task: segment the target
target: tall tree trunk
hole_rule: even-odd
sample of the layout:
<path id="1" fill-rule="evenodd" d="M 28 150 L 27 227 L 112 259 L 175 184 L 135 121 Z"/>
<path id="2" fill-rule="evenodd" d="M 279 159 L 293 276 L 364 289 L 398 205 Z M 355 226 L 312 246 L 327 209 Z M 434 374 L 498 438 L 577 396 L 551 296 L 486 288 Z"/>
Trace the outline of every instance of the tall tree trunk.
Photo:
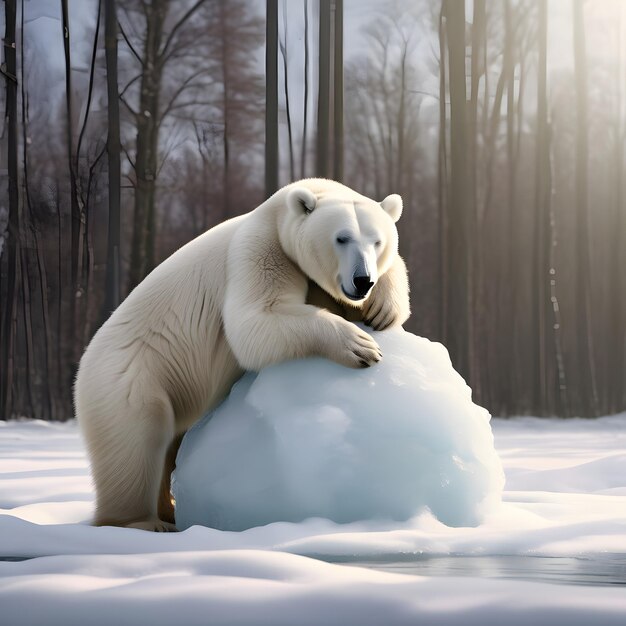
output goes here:
<path id="1" fill-rule="evenodd" d="M 583 415 L 591 416 L 596 414 L 598 407 L 594 355 L 591 330 L 591 298 L 590 261 L 588 215 L 588 137 L 587 72 L 586 49 L 582 0 L 573 0 L 574 48 L 576 102 L 576 163 L 575 168 L 576 224 L 575 285 L 575 299 L 577 314 L 577 368 L 580 374 L 579 395 L 580 400 L 579 409 Z"/>
<path id="2" fill-rule="evenodd" d="M 79 204 L 74 156 L 73 115 L 71 69 L 70 40 L 70 29 L 68 5 L 68 0 L 61 0 L 63 37 L 65 61 L 66 120 L 66 137 L 70 182 L 71 226 L 71 266 L 72 288 L 77 291 L 80 283 L 79 274 L 82 263 L 81 257 L 82 247 L 82 218 Z M 79 294 L 74 293 L 75 298 Z"/>
<path id="3" fill-rule="evenodd" d="M 120 128 L 118 74 L 117 23 L 116 4 L 115 0 L 106 0 L 104 12 L 105 28 L 105 46 L 107 81 L 107 113 L 108 125 L 107 146 L 108 168 L 108 203 L 109 207 L 108 226 L 106 281 L 104 312 L 105 319 L 120 304 L 120 195 L 121 181 L 120 148 Z"/>
<path id="4" fill-rule="evenodd" d="M 407 69 L 408 41 L 404 39 L 401 46 L 400 73 L 400 84 L 399 93 L 397 94 L 398 106 L 395 128 L 397 152 L 397 160 L 395 176 L 393 180 L 393 187 L 396 192 L 400 194 L 405 194 L 405 184 L 407 175 L 406 168 L 406 144 L 405 137 L 408 117 L 407 112 Z"/>
<path id="5" fill-rule="evenodd" d="M 471 70 L 468 130 L 468 145 L 469 153 L 468 175 L 470 194 L 467 200 L 467 209 L 470 213 L 470 238 L 474 247 L 472 274 L 474 278 L 472 282 L 470 296 L 470 330 L 471 334 L 469 349 L 470 371 L 471 377 L 469 381 L 476 399 L 480 402 L 484 401 L 484 388 L 481 363 L 486 363 L 486 355 L 483 350 L 486 343 L 482 338 L 484 307 L 480 291 L 481 285 L 481 271 L 480 252 L 483 248 L 481 233 L 478 223 L 478 199 L 477 195 L 478 165 L 482 160 L 479 154 L 478 127 L 478 111 L 480 78 L 485 74 L 484 62 L 486 42 L 486 13 L 485 0 L 474 0 L 473 9 L 471 47 Z M 476 341 L 479 334 L 480 340 Z"/>
<path id="6" fill-rule="evenodd" d="M 326 178 L 330 176 L 329 152 L 330 114 L 330 53 L 331 47 L 330 43 L 331 19 L 331 0 L 320 0 L 319 7 L 319 40 L 318 51 L 319 55 L 318 72 L 318 97 L 317 120 L 316 163 L 316 176 Z"/>
<path id="7" fill-rule="evenodd" d="M 439 119 L 438 165 L 438 233 L 439 247 L 438 282 L 440 291 L 439 298 L 439 338 L 442 342 L 447 343 L 447 317 L 448 313 L 447 300 L 447 280 L 448 274 L 447 241 L 446 237 L 448 220 L 447 211 L 448 181 L 447 126 L 447 120 L 446 101 L 447 97 L 446 86 L 446 35 L 444 13 L 445 6 L 443 2 L 439 14 L 438 26 L 439 44 Z"/>
<path id="8" fill-rule="evenodd" d="M 535 203 L 533 219 L 533 242 L 531 304 L 532 368 L 534 374 L 532 386 L 534 410 L 549 413 L 554 410 L 554 401 L 548 380 L 548 367 L 552 361 L 549 357 L 552 345 L 548 340 L 548 306 L 550 302 L 548 255 L 549 251 L 549 233 L 546 229 L 546 216 L 549 216 L 550 188 L 549 175 L 550 169 L 548 135 L 547 68 L 547 0 L 537 0 L 538 26 L 537 109 L 535 159 Z"/>
<path id="9" fill-rule="evenodd" d="M 497 309 L 499 313 L 498 340 L 501 347 L 501 362 L 508 362 L 510 366 L 500 368 L 500 387 L 502 391 L 502 414 L 509 414 L 520 390 L 516 384 L 519 365 L 519 357 L 516 340 L 517 296 L 519 285 L 515 276 L 518 232 L 516 223 L 517 183 L 517 166 L 515 146 L 515 52 L 514 43 L 516 34 L 511 0 L 503 0 L 505 21 L 504 40 L 503 71 L 506 87 L 506 143 L 507 165 L 507 199 L 506 206 L 502 207 L 502 220 L 500 238 L 501 246 L 500 251 L 501 257 L 498 290 Z"/>
<path id="10" fill-rule="evenodd" d="M 228 32 L 227 23 L 227 17 L 226 13 L 228 0 L 219 0 L 219 19 L 221 27 L 221 56 L 222 84 L 223 88 L 222 95 L 223 122 L 222 143 L 223 162 L 222 191 L 223 213 L 224 219 L 231 217 L 230 198 L 231 193 L 230 174 L 230 151 L 231 91 L 229 49 L 230 41 L 226 34 Z"/>
<path id="11" fill-rule="evenodd" d="M 7 280 L 6 303 L 3 308 L 2 331 L 0 336 L 2 340 L 1 367 L 2 371 L 0 405 L 1 417 L 7 419 L 11 416 L 12 408 L 13 377 L 14 369 L 13 363 L 15 344 L 15 331 L 17 286 L 16 281 L 19 250 L 19 204 L 18 181 L 18 140 L 16 33 L 16 0 L 5 0 L 5 24 L 4 49 L 6 93 L 7 147 L 9 217 L 7 239 L 4 252 L 7 256 Z"/>
<path id="12" fill-rule="evenodd" d="M 91 312 L 91 303 L 93 299 L 93 284 L 92 280 L 94 263 L 93 244 L 93 211 L 90 215 L 89 204 L 94 169 L 101 156 L 96 157 L 95 161 L 89 165 L 87 179 L 87 189 L 83 188 L 83 177 L 80 170 L 81 148 L 88 124 L 94 90 L 95 81 L 96 61 L 100 42 L 101 10 L 102 0 L 98 0 L 96 12 L 96 25 L 94 31 L 85 111 L 78 136 L 75 154 L 75 169 L 77 177 L 77 191 L 81 216 L 82 238 L 80 277 L 80 318 L 77 329 L 83 333 L 77 336 L 78 358 L 82 349 L 89 341 L 94 331 Z"/>
<path id="13" fill-rule="evenodd" d="M 290 100 L 288 61 L 288 54 L 287 50 L 288 44 L 288 35 L 287 6 L 285 2 L 283 5 L 283 25 L 284 41 L 280 43 L 280 51 L 283 62 L 285 106 L 288 136 L 290 176 L 290 182 L 295 181 L 295 166 L 293 140 Z"/>
<path id="14" fill-rule="evenodd" d="M 73 133 L 74 122 L 71 72 L 70 37 L 70 27 L 68 5 L 68 0 L 61 0 L 65 67 L 66 125 L 66 143 L 70 181 L 71 232 L 70 257 L 71 291 L 71 318 L 69 329 L 71 336 L 68 346 L 71 367 L 68 372 L 68 384 L 71 385 L 82 349 L 81 315 L 85 293 L 85 287 L 83 283 L 83 260 L 85 225 L 85 217 L 79 193 L 75 163 L 74 132 Z"/>
<path id="15" fill-rule="evenodd" d="M 343 102 L 344 96 L 343 39 L 343 0 L 335 0 L 334 25 L 333 67 L 333 176 L 335 180 L 342 181 L 344 176 L 344 106 Z"/>
<path id="16" fill-rule="evenodd" d="M 33 380 L 39 380 L 36 400 L 32 403 L 35 415 L 42 419 L 63 419 L 68 417 L 58 410 L 55 396 L 52 392 L 54 382 L 58 382 L 58 372 L 56 372 L 52 358 L 52 339 L 49 315 L 48 286 L 40 227 L 36 222 L 36 216 L 33 210 L 29 188 L 28 138 L 29 130 L 29 101 L 26 89 L 25 67 L 22 61 L 21 68 L 21 101 L 22 131 L 23 205 L 29 210 L 24 211 L 24 222 L 28 221 L 28 228 L 24 227 L 27 252 L 23 255 L 26 260 L 29 251 L 32 251 L 37 262 L 31 264 L 36 266 L 41 307 L 34 307 L 41 312 L 43 342 L 38 340 L 37 344 L 42 344 L 43 352 L 43 375 L 38 376 L 34 369 Z M 25 60 L 24 47 L 24 27 L 25 21 L 24 0 L 21 0 L 20 21 L 20 58 Z M 28 322 L 31 333 L 31 348 L 32 350 L 33 307 L 28 296 Z M 28 262 L 25 261 L 24 284 L 34 298 L 34 287 L 30 288 L 28 272 Z"/>
<path id="17" fill-rule="evenodd" d="M 25 348 L 21 355 L 25 358 L 24 380 L 23 381 L 25 394 L 22 402 L 19 408 L 20 414 L 27 415 L 42 415 L 35 403 L 35 395 L 33 391 L 33 385 L 36 378 L 35 367 L 34 344 L 32 322 L 32 312 L 30 278 L 29 265 L 27 257 L 27 251 L 28 243 L 25 236 L 25 245 L 21 247 L 21 258 L 20 271 L 22 298 L 22 323 L 24 332 Z"/>
<path id="18" fill-rule="evenodd" d="M 468 380 L 470 376 L 471 323 L 470 319 L 472 283 L 471 271 L 473 266 L 470 242 L 471 226 L 472 222 L 470 212 L 466 206 L 466 200 L 471 192 L 468 178 L 465 52 L 465 4 L 454 0 L 444 0 L 447 25 L 447 40 L 449 65 L 450 119 L 450 180 L 449 217 L 447 227 L 448 272 L 447 283 L 448 293 L 447 340 L 453 362 L 457 370 Z"/>
<path id="19" fill-rule="evenodd" d="M 309 23 L 308 0 L 304 0 L 304 89 L 303 112 L 303 123 L 300 166 L 300 174 L 301 178 L 306 178 L 306 173 L 308 118 L 309 81 Z"/>
<path id="20" fill-rule="evenodd" d="M 135 172 L 136 179 L 131 260 L 129 271 L 129 292 L 152 270 L 154 263 L 155 190 L 157 170 L 159 106 L 162 72 L 162 60 L 159 54 L 163 33 L 163 26 L 167 13 L 169 3 L 165 0 L 153 0 L 152 4 L 145 5 L 146 17 L 146 27 L 144 53 L 142 61 L 143 69 L 140 90 L 140 103 L 136 118 L 137 131 Z"/>
<path id="21" fill-rule="evenodd" d="M 265 196 L 269 198 L 278 188 L 278 54 L 278 0 L 267 0 L 266 5 L 266 96 L 265 129 Z"/>
<path id="22" fill-rule="evenodd" d="M 613 153 L 613 186 L 614 184 L 611 238 L 610 242 L 609 313 L 606 350 L 608 358 L 606 364 L 609 387 L 608 412 L 617 413 L 626 410 L 626 281 L 623 270 L 626 266 L 626 223 L 624 197 L 624 152 L 626 133 L 622 117 L 623 99 L 623 74 L 622 47 L 623 7 L 621 8 L 616 26 L 617 30 L 616 74 L 614 83 L 616 92 Z"/>

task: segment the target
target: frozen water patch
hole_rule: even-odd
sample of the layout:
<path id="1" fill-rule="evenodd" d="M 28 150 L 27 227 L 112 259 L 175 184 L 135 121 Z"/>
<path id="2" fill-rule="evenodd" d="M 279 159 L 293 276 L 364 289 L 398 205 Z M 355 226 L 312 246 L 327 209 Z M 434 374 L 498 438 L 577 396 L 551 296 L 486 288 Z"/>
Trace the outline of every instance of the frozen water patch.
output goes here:
<path id="1" fill-rule="evenodd" d="M 442 523 L 453 526 L 477 526 L 490 505 L 500 500 L 504 480 L 501 464 L 494 448 L 489 413 L 471 402 L 471 390 L 453 368 L 445 347 L 398 329 L 373 334 L 385 357 L 377 366 L 364 370 L 352 370 L 323 359 L 308 359 L 279 364 L 246 376 L 234 387 L 228 399 L 187 433 L 180 450 L 173 484 L 177 525 L 181 530 L 197 524 L 225 530 L 242 530 L 279 521 L 297 522 L 318 516 L 341 523 L 375 519 L 405 521 L 428 508 Z"/>

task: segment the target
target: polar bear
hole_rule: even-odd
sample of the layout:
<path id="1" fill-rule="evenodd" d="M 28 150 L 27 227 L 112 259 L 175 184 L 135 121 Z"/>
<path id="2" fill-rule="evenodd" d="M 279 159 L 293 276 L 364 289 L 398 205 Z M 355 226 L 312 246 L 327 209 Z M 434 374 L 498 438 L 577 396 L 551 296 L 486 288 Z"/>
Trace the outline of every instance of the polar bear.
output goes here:
<path id="1" fill-rule="evenodd" d="M 383 356 L 372 336 L 350 321 L 361 321 L 377 330 L 404 323 L 410 315 L 407 270 L 398 252 L 398 236 L 395 224 L 402 212 L 402 199 L 394 193 L 378 203 L 333 180 L 307 179 L 283 187 L 256 209 L 216 226 L 175 252 L 139 284 L 93 337 L 81 360 L 75 386 L 75 409 L 89 455 L 96 492 L 95 524 L 124 526 L 159 531 L 176 530 L 168 485 L 175 455 L 175 442 L 200 416 L 221 402 L 244 370 L 257 370 L 280 361 L 318 355 L 352 368 L 369 367 Z"/>

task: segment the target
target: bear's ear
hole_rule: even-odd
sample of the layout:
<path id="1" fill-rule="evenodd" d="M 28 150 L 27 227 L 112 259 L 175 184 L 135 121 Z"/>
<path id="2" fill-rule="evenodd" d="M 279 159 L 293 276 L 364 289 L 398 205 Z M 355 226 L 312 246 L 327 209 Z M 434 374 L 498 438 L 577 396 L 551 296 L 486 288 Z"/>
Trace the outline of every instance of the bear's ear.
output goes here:
<path id="1" fill-rule="evenodd" d="M 397 194 L 391 194 L 381 201 L 380 204 L 384 211 L 388 213 L 395 223 L 398 221 L 402 213 L 403 208 L 403 204 L 401 196 Z"/>
<path id="2" fill-rule="evenodd" d="M 317 202 L 316 196 L 308 189 L 304 187 L 297 187 L 288 192 L 286 201 L 288 208 L 294 211 L 298 214 L 310 214 L 315 209 Z"/>

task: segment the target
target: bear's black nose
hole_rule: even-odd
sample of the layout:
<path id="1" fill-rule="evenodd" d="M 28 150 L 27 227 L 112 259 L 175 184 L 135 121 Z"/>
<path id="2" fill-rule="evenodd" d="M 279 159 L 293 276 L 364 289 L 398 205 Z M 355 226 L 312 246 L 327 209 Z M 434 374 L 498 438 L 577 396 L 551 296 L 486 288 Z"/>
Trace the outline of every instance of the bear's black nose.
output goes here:
<path id="1" fill-rule="evenodd" d="M 362 276 L 354 276 L 353 281 L 356 291 L 357 295 L 361 297 L 365 296 L 374 284 L 370 279 L 370 276 L 366 275 Z"/>

